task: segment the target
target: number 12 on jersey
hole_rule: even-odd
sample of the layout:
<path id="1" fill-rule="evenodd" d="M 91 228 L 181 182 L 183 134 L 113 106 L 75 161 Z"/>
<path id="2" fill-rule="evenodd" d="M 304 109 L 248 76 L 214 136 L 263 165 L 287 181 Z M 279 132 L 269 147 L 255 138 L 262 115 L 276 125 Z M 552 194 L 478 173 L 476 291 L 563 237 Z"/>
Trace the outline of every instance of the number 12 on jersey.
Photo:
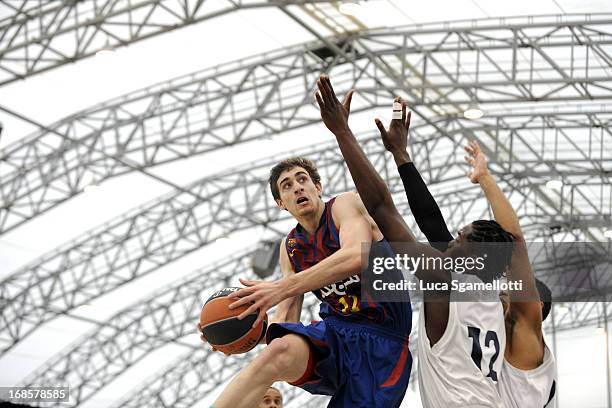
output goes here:
<path id="1" fill-rule="evenodd" d="M 485 338 L 485 347 L 489 348 L 494 347 L 495 351 L 489 362 L 489 373 L 486 375 L 497 383 L 498 377 L 497 373 L 494 369 L 494 364 L 499 356 L 500 346 L 497 333 L 493 331 L 487 331 Z M 468 335 L 472 340 L 472 350 L 471 355 L 472 359 L 478 368 L 482 371 L 481 363 L 483 358 L 482 349 L 480 342 L 480 335 L 481 331 L 479 328 L 468 326 Z"/>

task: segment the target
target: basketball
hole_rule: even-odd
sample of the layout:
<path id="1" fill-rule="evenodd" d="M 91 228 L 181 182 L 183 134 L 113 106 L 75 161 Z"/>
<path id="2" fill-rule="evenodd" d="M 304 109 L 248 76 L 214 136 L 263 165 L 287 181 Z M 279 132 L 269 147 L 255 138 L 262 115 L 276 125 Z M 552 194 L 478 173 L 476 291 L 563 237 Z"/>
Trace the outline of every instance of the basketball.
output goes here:
<path id="1" fill-rule="evenodd" d="M 244 305 L 234 309 L 229 309 L 229 305 L 235 301 L 227 297 L 242 288 L 236 287 L 228 287 L 215 292 L 205 303 L 201 312 L 200 319 L 200 323 L 204 337 L 210 345 L 227 354 L 239 354 L 247 352 L 256 346 L 266 333 L 267 327 L 267 314 L 263 322 L 254 328 L 252 326 L 257 317 L 257 313 L 250 314 L 242 320 L 238 320 L 238 316 L 247 309 L 249 305 Z"/>

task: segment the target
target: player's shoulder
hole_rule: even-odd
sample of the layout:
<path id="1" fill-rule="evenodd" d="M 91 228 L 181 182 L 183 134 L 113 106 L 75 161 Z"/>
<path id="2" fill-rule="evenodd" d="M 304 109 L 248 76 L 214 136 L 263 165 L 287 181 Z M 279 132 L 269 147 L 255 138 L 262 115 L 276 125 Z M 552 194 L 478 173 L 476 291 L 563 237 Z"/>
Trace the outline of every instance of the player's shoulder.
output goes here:
<path id="1" fill-rule="evenodd" d="M 356 207 L 354 208 L 360 207 L 363 205 L 358 193 L 354 192 L 344 192 L 339 194 L 335 197 L 334 206 L 340 205 L 342 207 Z"/>
<path id="2" fill-rule="evenodd" d="M 354 192 L 344 192 L 335 197 L 332 209 L 332 216 L 334 221 L 339 228 L 344 220 L 353 219 L 356 217 L 367 217 L 367 212 L 358 194 Z"/>

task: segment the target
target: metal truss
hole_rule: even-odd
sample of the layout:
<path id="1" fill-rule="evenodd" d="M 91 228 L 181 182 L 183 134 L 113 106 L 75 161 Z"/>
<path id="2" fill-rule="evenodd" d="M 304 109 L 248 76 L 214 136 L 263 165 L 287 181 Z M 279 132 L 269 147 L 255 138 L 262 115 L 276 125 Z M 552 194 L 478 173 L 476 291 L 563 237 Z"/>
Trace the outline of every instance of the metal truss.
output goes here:
<path id="1" fill-rule="evenodd" d="M 1 283 L 0 290 L 3 311 L 0 323 L 1 349 L 4 353 L 48 318 L 76 307 L 185 255 L 230 232 L 261 225 L 274 228 L 274 223 L 286 219 L 269 198 L 266 173 L 284 155 L 263 160 L 205 178 L 107 223 L 93 230 L 22 268 Z M 602 169 L 598 176 L 589 172 L 576 181 L 576 167 L 591 168 L 593 159 L 584 159 L 581 150 L 575 150 L 558 162 L 548 160 L 546 169 L 532 168 L 532 161 L 512 163 L 513 170 L 526 172 L 520 179 L 503 179 L 525 226 L 549 225 L 550 220 L 565 220 L 569 223 L 594 222 L 610 217 L 610 174 L 600 166 L 608 162 L 604 158 L 596 169 Z M 458 180 L 464 181 L 465 170 L 460 149 L 466 141 L 463 133 L 456 134 L 455 140 L 432 135 L 421 135 L 415 127 L 414 157 L 444 211 L 452 228 L 458 228 L 466 222 L 482 217 L 486 210 L 484 202 L 476 200 L 480 194 L 478 189 L 467 184 L 460 188 Z M 317 162 L 329 195 L 353 189 L 352 181 L 334 143 L 325 146 L 300 152 Z M 403 187 L 392 162 L 388 160 L 377 136 L 363 139 L 364 148 L 399 199 L 403 201 Z M 567 183 L 552 202 L 540 200 L 537 192 L 550 175 L 551 169 Z M 562 203 L 569 201 L 575 206 L 585 207 L 581 214 L 568 213 Z M 508 164 L 493 158 L 493 171 L 505 174 Z M 487 124 L 481 129 L 471 128 L 469 134 L 473 136 L 490 130 Z M 597 206 L 591 207 L 585 205 L 578 199 L 584 196 Z M 517 132 L 531 130 L 523 122 Z M 490 150 L 496 149 L 494 145 L 483 145 Z"/>
<path id="2" fill-rule="evenodd" d="M 285 0 L 223 0 L 214 2 L 209 0 L 124 0 L 52 1 L 11 0 L 0 3 L 0 11 L 5 17 L 0 22 L 0 86 L 94 55 L 99 51 L 121 47 L 161 34 L 239 10 L 282 6 L 301 5 L 321 1 Z"/>
<path id="3" fill-rule="evenodd" d="M 555 333 L 562 330 L 566 330 L 594 325 L 602 328 L 606 325 L 605 321 L 610 322 L 610 314 L 612 311 L 612 304 L 608 301 L 579 301 L 577 302 L 553 304 L 553 309 L 548 319 L 552 322 L 546 322 L 545 331 L 549 333 Z"/>
<path id="4" fill-rule="evenodd" d="M 361 96 L 353 109 L 358 112 L 386 105 L 393 94 L 407 94 L 410 105 L 440 133 L 432 119 L 457 115 L 470 104 L 476 102 L 488 109 L 505 109 L 504 104 L 606 100 L 612 96 L 612 58 L 608 52 L 612 39 L 612 15 L 589 15 L 516 20 L 504 25 L 497 20 L 361 32 L 285 49 L 219 66 L 132 93 L 70 116 L 0 152 L 0 168 L 5 176 L 0 183 L 0 233 L 7 232 L 77 194 L 86 186 L 118 175 L 280 133 L 319 122 L 319 115 L 311 101 L 316 76 L 321 72 L 330 72 L 339 93 L 356 86 Z"/>
<path id="5" fill-rule="evenodd" d="M 465 174 L 457 147 L 469 137 L 480 139 L 488 153 L 496 153 L 491 168 L 501 179 L 530 238 L 545 232 L 585 233 L 601 237 L 601 228 L 610 223 L 612 208 L 609 108 L 590 104 L 510 109 L 495 104 L 513 102 L 609 99 L 610 24 L 606 17 L 597 16 L 594 22 L 559 20 L 508 24 L 511 38 L 504 26 L 486 25 L 420 28 L 412 33 L 392 30 L 355 34 L 341 45 L 356 60 L 349 66 L 339 55 L 310 60 L 319 65 L 301 71 L 304 95 L 299 84 L 281 99 L 282 79 L 275 89 L 245 75 L 241 82 L 216 84 L 216 98 L 188 106 L 185 87 L 150 88 L 115 102 L 115 113 L 88 121 L 42 132 L 2 157 L 0 166 L 19 156 L 22 175 L 39 173 L 28 181 L 24 178 L 29 202 L 19 210 L 20 220 L 7 222 L 14 214 L 0 212 L 0 231 L 7 231 L 77 193 L 86 184 L 130 171 L 320 121 L 313 107 L 279 105 L 281 101 L 305 101 L 318 70 L 325 63 L 341 90 L 362 83 L 365 102 L 355 110 L 367 110 L 390 98 L 386 91 L 409 84 L 412 103 L 430 112 L 430 123 L 415 128 L 413 156 L 453 229 L 469 221 L 486 216 L 488 210 L 477 187 L 458 187 Z M 0 338 L 3 353 L 55 314 L 62 313 L 152 271 L 235 230 L 264 224 L 273 229 L 283 218 L 269 200 L 264 174 L 277 160 L 271 158 L 204 179 L 112 221 L 28 265 L 2 283 Z M 194 297 L 215 278 L 219 265 L 207 269 L 205 282 L 190 279 L 148 299 L 145 305 L 120 312 L 96 331 L 100 339 L 83 339 L 32 375 L 51 385 L 67 378 L 78 385 L 78 401 L 84 401 L 150 352 L 170 341 L 176 342 L 192 328 L 200 300 Z M 247 362 L 246 357 L 224 358 L 199 348 L 188 352 L 160 376 L 150 379 L 138 392 L 125 397 L 120 405 L 190 406 L 225 381 Z M 352 189 L 352 182 L 333 143 L 304 153 L 318 162 L 328 195 Z M 560 330 L 595 322 L 608 315 L 607 303 L 577 302 L 587 298 L 574 296 L 562 314 L 557 306 L 546 329 Z M 394 193 L 400 211 L 408 213 L 400 179 L 375 136 L 362 139 L 364 148 Z M 457 118 L 457 106 L 474 101 L 491 105 L 486 117 L 474 123 Z M 251 95 L 242 94 L 242 102 L 259 94 L 258 108 L 237 108 L 239 99 L 231 99 L 234 92 L 240 93 L 251 80 Z M 156 93 L 158 98 L 148 106 L 146 114 L 126 110 Z M 562 190 L 542 192 L 542 185 L 552 177 L 563 181 Z M 168 113 L 175 113 L 156 129 L 152 145 L 144 142 L 145 135 Z M 203 104 L 214 113 L 195 119 L 189 107 Z M 238 131 L 226 123 L 215 128 L 217 119 L 235 117 Z M 187 82 L 193 87 L 208 83 L 191 76 L 177 80 Z M 597 278 L 595 291 L 612 290 L 607 281 Z M 73 177 L 53 186 L 67 170 Z M 402 37 L 403 56 L 393 38 Z M 33 186 L 43 178 L 49 189 Z M 248 72 L 239 63 L 232 73 Z M 110 144 L 113 157 L 101 156 Z M 103 146 L 98 136 L 107 131 Z M 45 168 L 44 159 L 56 163 Z M 228 272 L 247 266 L 236 264 Z M 512 61 L 504 59 L 511 48 Z M 140 146 L 129 144 L 141 137 Z M 161 100 L 174 97 L 174 104 Z M 382 63 L 389 71 L 379 72 Z M 82 152 L 84 160 L 73 159 Z M 253 71 L 262 66 L 252 63 Z M 4 185 L 0 190 L 8 198 Z"/>
<path id="6" fill-rule="evenodd" d="M 539 235 L 537 242 L 530 243 L 530 258 L 537 276 L 547 284 L 552 292 L 555 309 L 550 315 L 545 326 L 546 331 L 554 332 L 597 324 L 603 327 L 605 320 L 609 320 L 612 283 L 612 243 L 609 239 L 598 242 L 589 242 L 585 240 L 584 228 L 575 226 L 567 228 L 553 225 L 549 230 Z M 585 228 L 593 228 L 593 223 L 587 223 Z"/>

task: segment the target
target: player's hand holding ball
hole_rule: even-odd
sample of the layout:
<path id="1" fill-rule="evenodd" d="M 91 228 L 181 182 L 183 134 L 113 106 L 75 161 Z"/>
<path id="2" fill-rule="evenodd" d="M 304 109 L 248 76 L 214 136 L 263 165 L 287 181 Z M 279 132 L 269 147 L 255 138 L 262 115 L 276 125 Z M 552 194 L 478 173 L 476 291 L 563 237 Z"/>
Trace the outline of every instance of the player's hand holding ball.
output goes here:
<path id="1" fill-rule="evenodd" d="M 260 321 L 256 322 L 260 316 L 260 312 L 256 310 L 240 319 L 237 317 L 249 309 L 250 304 L 247 304 L 230 309 L 229 305 L 235 301 L 230 295 L 239 291 L 238 287 L 228 287 L 215 292 L 206 302 L 201 312 L 198 328 L 201 333 L 201 339 L 211 345 L 213 351 L 220 351 L 227 355 L 244 353 L 255 347 L 261 340 L 266 333 L 268 320 L 265 311 Z"/>

